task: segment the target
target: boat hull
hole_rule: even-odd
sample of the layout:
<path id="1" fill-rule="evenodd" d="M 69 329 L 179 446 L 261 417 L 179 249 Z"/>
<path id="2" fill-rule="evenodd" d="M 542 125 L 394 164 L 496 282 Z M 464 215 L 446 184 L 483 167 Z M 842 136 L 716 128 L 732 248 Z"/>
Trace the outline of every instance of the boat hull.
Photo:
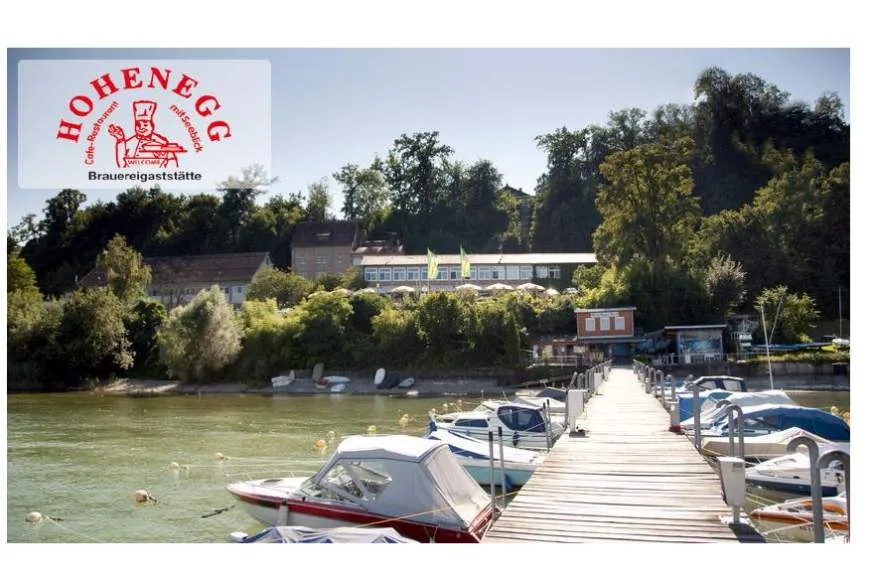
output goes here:
<path id="1" fill-rule="evenodd" d="M 344 504 L 309 501 L 293 497 L 278 497 L 271 493 L 260 494 L 251 489 L 243 489 L 239 486 L 230 485 L 226 488 L 236 498 L 251 517 L 268 526 L 305 526 L 315 528 L 326 528 L 352 525 L 363 526 L 372 525 L 381 527 L 386 526 L 394 528 L 399 534 L 423 543 L 479 543 L 490 524 L 492 517 L 491 508 L 487 508 L 467 529 L 453 529 L 432 525 L 406 518 L 392 517 L 366 512 Z"/>
<path id="2" fill-rule="evenodd" d="M 497 460 L 492 472 L 488 461 L 484 460 L 458 458 L 460 463 L 471 476 L 482 486 L 489 486 L 491 485 L 502 486 L 502 470 Z M 531 476 L 535 472 L 536 465 L 519 467 L 515 466 L 511 467 L 506 465 L 504 471 L 505 488 L 509 490 L 519 487 L 527 483 Z"/>

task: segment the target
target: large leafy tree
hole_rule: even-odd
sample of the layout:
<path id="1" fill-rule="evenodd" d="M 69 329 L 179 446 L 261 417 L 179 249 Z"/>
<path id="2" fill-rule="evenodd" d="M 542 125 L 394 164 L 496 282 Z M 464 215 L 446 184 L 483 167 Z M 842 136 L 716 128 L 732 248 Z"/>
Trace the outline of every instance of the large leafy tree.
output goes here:
<path id="1" fill-rule="evenodd" d="M 429 216 L 443 198 L 446 184 L 446 169 L 450 157 L 454 152 L 452 148 L 439 142 L 439 131 L 418 132 L 411 135 L 403 134 L 396 140 L 385 162 L 385 174 L 391 190 L 391 199 L 394 210 L 403 216 Z"/>
<path id="2" fill-rule="evenodd" d="M 247 299 L 264 301 L 273 298 L 279 308 L 288 308 L 297 304 L 313 290 L 314 284 L 308 279 L 293 273 L 274 268 L 264 268 L 257 273 L 247 289 Z"/>
<path id="3" fill-rule="evenodd" d="M 93 288 L 75 291 L 64 304 L 56 341 L 58 352 L 57 368 L 63 369 L 63 377 L 75 386 L 88 379 L 106 379 L 133 366 L 133 355 L 124 322 L 124 308 L 120 300 L 106 288 Z"/>
<path id="4" fill-rule="evenodd" d="M 786 286 L 778 286 L 764 289 L 755 299 L 755 308 L 760 312 L 763 308 L 764 314 L 764 320 L 768 336 L 771 343 L 793 343 L 810 341 L 809 333 L 820 316 L 815 307 L 815 301 L 804 293 L 790 292 Z M 758 329 L 759 334 L 764 332 L 763 326 Z"/>
<path id="5" fill-rule="evenodd" d="M 612 154 L 600 167 L 605 181 L 599 189 L 595 204 L 604 219 L 594 235 L 595 250 L 600 261 L 626 266 L 638 259 L 647 260 L 657 265 L 669 260 L 677 264 L 683 259 L 688 239 L 700 216 L 698 201 L 693 192 L 693 180 L 687 161 L 692 145 L 691 139 L 680 139 L 674 143 L 660 142 L 638 146 L 632 149 Z"/>
<path id="6" fill-rule="evenodd" d="M 7 253 L 7 292 L 19 291 L 31 293 L 39 294 L 39 289 L 36 282 L 36 277 L 33 271 L 25 259 L 17 252 Z"/>
<path id="7" fill-rule="evenodd" d="M 380 169 L 381 163 L 377 158 L 371 167 L 360 169 L 357 165 L 349 164 L 343 166 L 339 172 L 333 174 L 333 178 L 341 184 L 344 197 L 342 212 L 346 219 L 358 222 L 363 230 L 371 232 L 387 219 L 389 207 L 389 190 L 386 179 Z"/>
<path id="8" fill-rule="evenodd" d="M 218 190 L 224 194 L 219 210 L 221 216 L 225 221 L 229 231 L 231 248 L 235 246 L 239 239 L 241 231 L 254 212 L 257 197 L 265 192 L 267 188 L 277 182 L 277 178 L 269 177 L 264 167 L 258 163 L 241 169 L 241 176 L 231 176 L 219 184 Z"/>
<path id="9" fill-rule="evenodd" d="M 109 243 L 97 259 L 97 263 L 102 269 L 106 276 L 109 288 L 113 294 L 125 303 L 139 297 L 144 296 L 146 287 L 151 282 L 151 268 L 143 262 L 142 256 L 135 250 L 127 245 L 126 240 L 120 235 L 116 235 Z"/>
<path id="10" fill-rule="evenodd" d="M 224 294 L 216 285 L 206 291 L 202 291 L 188 304 L 174 309 L 170 312 L 168 321 L 159 330 L 157 340 L 160 351 L 160 360 L 168 368 L 171 375 L 187 382 L 206 382 L 215 378 L 236 359 L 241 349 L 241 331 L 236 324 L 234 313 Z"/>
<path id="11" fill-rule="evenodd" d="M 725 255 L 720 255 L 714 258 L 707 270 L 704 281 L 704 287 L 710 299 L 712 311 L 723 318 L 735 311 L 746 297 L 745 282 L 746 275 L 741 265 L 729 256 Z"/>

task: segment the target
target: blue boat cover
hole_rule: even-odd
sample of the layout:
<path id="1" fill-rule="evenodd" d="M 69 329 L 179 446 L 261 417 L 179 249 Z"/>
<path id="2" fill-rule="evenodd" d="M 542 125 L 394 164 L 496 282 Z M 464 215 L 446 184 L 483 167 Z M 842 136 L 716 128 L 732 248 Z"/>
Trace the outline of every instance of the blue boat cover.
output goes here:
<path id="1" fill-rule="evenodd" d="M 744 424 L 748 427 L 756 426 L 778 430 L 783 430 L 793 427 L 800 428 L 831 441 L 850 441 L 850 425 L 840 417 L 817 408 L 792 405 L 756 405 L 743 413 Z M 727 417 L 711 425 L 711 430 L 722 431 L 727 437 L 727 430 L 728 422 Z"/>

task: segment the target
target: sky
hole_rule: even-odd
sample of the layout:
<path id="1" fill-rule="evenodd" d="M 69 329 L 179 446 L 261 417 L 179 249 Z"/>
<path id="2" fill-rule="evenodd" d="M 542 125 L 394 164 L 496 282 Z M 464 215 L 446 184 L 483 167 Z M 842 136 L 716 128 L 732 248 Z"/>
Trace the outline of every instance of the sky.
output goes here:
<path id="1" fill-rule="evenodd" d="M 535 138 L 564 126 L 575 131 L 591 124 L 606 124 L 610 112 L 635 106 L 649 112 L 666 103 L 692 104 L 694 81 L 706 67 L 720 67 L 730 74 L 752 73 L 809 105 L 826 92 L 836 92 L 843 101 L 847 121 L 850 113 L 850 49 L 722 49 L 516 48 L 295 48 L 273 49 L 11 49 L 8 54 L 8 172 L 7 227 L 15 225 L 28 213 L 41 217 L 45 202 L 61 189 L 22 189 L 19 182 L 18 61 L 33 59 L 125 59 L 144 62 L 160 59 L 267 60 L 271 69 L 271 160 L 258 151 L 240 159 L 236 167 L 227 162 L 221 179 L 238 173 L 247 160 L 265 164 L 277 181 L 268 194 L 306 193 L 309 184 L 327 179 L 333 213 L 339 214 L 343 198 L 340 186 L 331 176 L 348 163 L 365 166 L 388 152 L 399 135 L 438 130 L 440 141 L 454 149 L 453 159 L 469 164 L 487 158 L 499 170 L 505 183 L 531 193 L 546 167 L 546 153 L 536 146 Z M 126 185 L 101 190 L 65 183 L 86 193 L 88 203 L 113 200 Z M 188 191 L 166 185 L 163 189 L 179 193 L 214 192 L 219 178 Z M 45 92 L 49 96 L 62 92 L 61 105 L 68 100 L 63 89 Z M 21 136 L 32 141 L 32 131 Z"/>
<path id="2" fill-rule="evenodd" d="M 850 106 L 867 92 L 860 71 L 868 70 L 863 44 L 867 33 L 854 2 L 794 0 L 788 3 L 733 0 L 725 4 L 678 0 L 573 3 L 545 0 L 523 3 L 447 0 L 431 3 L 384 0 L 361 2 L 325 0 L 297 4 L 246 0 L 227 12 L 214 3 L 149 0 L 147 4 L 92 0 L 86 3 L 17 3 L 5 9 L 0 31 L 6 42 L 6 118 L 0 128 L 6 134 L 7 228 L 30 212 L 41 216 L 45 201 L 57 191 L 20 189 L 17 183 L 17 61 L 21 58 L 265 58 L 271 62 L 271 174 L 278 178 L 274 193 L 296 192 L 352 163 L 364 166 L 387 151 L 402 133 L 437 130 L 461 162 L 490 159 L 510 185 L 531 192 L 547 161 L 533 138 L 564 126 L 572 130 L 606 122 L 609 112 L 630 106 L 648 110 L 665 103 L 692 103 L 692 84 L 704 67 L 719 66 L 731 74 L 752 73 L 810 104 L 826 90 L 839 93 L 853 129 L 853 148 L 862 146 L 862 109 Z M 752 574 L 828 573 L 829 558 L 769 558 L 748 546 L 693 547 L 657 545 L 621 547 L 596 544 L 594 550 L 580 546 L 478 547 L 472 553 L 440 547 L 436 551 L 392 553 L 388 562 L 368 558 L 370 547 L 330 547 L 352 557 L 330 560 L 331 571 L 350 569 L 361 578 L 405 577 L 448 555 L 447 573 L 533 575 L 555 566 L 569 574 L 643 574 L 645 578 L 670 578 L 676 571 L 709 565 L 709 559 L 752 567 Z M 9 569 L 87 571 L 89 577 L 152 578 L 167 571 L 216 578 L 238 578 L 262 568 L 302 570 L 300 561 L 322 565 L 327 554 L 282 556 L 283 550 L 246 558 L 221 545 L 173 546 L 117 545 L 79 546 L 10 546 L 1 542 Z M 864 308 L 852 308 L 852 338 L 858 350 L 867 340 Z M 113 199 L 116 191 L 85 191 L 89 202 Z M 856 350 L 851 373 L 867 377 L 867 370 Z M 861 167 L 852 167 L 856 191 L 862 191 Z M 856 551 L 836 554 L 844 570 Z M 334 212 L 341 202 L 336 184 L 331 185 Z M 859 517 L 853 525 L 857 538 L 866 527 Z M 853 243 L 863 243 L 863 231 L 854 227 Z M 856 388 L 852 408 L 863 395 Z M 145 51 L 120 47 L 153 46 Z M 864 284 L 858 271 L 852 284 Z M 226 167 L 229 176 L 240 168 Z M 856 461 L 858 478 L 864 468 Z"/>

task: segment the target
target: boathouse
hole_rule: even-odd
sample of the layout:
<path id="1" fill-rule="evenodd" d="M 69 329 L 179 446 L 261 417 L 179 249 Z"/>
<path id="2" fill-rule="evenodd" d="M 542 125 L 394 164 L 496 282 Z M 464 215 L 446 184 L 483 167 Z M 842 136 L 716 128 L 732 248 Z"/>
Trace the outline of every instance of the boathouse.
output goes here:
<path id="1" fill-rule="evenodd" d="M 698 364 L 723 361 L 725 357 L 724 340 L 725 324 L 710 324 L 706 325 L 694 325 L 666 326 L 659 330 L 647 333 L 643 336 L 651 342 L 651 348 L 654 364 L 674 365 L 679 364 Z"/>
<path id="2" fill-rule="evenodd" d="M 577 336 L 576 341 L 584 359 L 594 363 L 612 359 L 614 364 L 629 364 L 634 354 L 635 344 L 642 340 L 635 337 L 634 313 L 637 308 L 629 306 L 610 308 L 575 309 L 577 328 Z"/>

